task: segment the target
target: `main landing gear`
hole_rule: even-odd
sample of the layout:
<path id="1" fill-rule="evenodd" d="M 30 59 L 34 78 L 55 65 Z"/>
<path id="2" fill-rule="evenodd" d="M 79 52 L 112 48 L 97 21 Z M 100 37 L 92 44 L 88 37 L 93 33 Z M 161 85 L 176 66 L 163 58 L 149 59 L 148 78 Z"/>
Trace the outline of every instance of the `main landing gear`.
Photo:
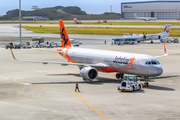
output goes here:
<path id="1" fill-rule="evenodd" d="M 116 73 L 116 78 L 119 79 L 123 79 L 124 74 L 122 73 Z"/>

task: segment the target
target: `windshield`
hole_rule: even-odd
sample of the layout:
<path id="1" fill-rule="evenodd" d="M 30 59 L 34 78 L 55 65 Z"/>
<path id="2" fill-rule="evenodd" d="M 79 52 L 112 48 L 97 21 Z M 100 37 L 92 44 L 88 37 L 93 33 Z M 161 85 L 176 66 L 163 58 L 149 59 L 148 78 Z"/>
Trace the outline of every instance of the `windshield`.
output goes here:
<path id="1" fill-rule="evenodd" d="M 132 81 L 136 81 L 137 77 L 135 76 L 124 76 L 123 80 L 124 79 L 125 80 Z"/>
<path id="2" fill-rule="evenodd" d="M 153 60 L 151 61 L 147 61 L 146 60 L 145 65 L 159 65 L 160 64 L 159 61 Z"/>

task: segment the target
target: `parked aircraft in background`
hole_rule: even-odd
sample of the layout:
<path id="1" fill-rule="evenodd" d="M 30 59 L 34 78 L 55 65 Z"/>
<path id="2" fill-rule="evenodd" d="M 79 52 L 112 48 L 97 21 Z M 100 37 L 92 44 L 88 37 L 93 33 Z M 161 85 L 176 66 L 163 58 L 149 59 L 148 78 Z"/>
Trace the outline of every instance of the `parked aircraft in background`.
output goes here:
<path id="1" fill-rule="evenodd" d="M 161 39 L 168 37 L 169 35 L 171 24 L 167 24 L 165 27 L 164 32 L 159 33 L 155 34 L 145 34 L 143 33 L 142 35 L 132 34 L 127 35 L 129 36 L 125 36 L 123 37 L 127 39 L 128 37 L 128 39 L 131 38 L 137 38 L 138 43 L 140 43 L 142 41 L 151 40 L 151 42 L 152 44 L 154 39 L 155 40 L 159 39 L 161 42 Z"/>
<path id="2" fill-rule="evenodd" d="M 105 50 L 94 49 L 80 48 L 76 48 L 71 46 L 71 43 L 68 36 L 66 31 L 62 20 L 59 20 L 60 30 L 60 34 L 61 38 L 62 48 L 57 49 L 57 52 L 69 62 L 64 62 L 46 61 L 26 60 L 20 60 L 16 59 L 12 51 L 11 49 L 11 51 L 12 55 L 15 60 L 26 62 L 34 62 L 46 64 L 60 64 L 64 66 L 70 65 L 74 65 L 79 67 L 80 71 L 80 74 L 84 81 L 85 80 L 89 80 L 91 81 L 97 78 L 98 74 L 98 71 L 101 72 L 109 73 L 116 72 L 116 78 L 118 79 L 124 75 L 125 74 L 131 74 L 145 77 L 145 78 L 162 75 L 163 71 L 162 67 L 157 59 L 157 58 L 167 56 L 167 52 L 165 44 L 164 43 L 164 48 L 165 54 L 161 56 L 158 56 L 154 57 L 149 55 L 143 54 L 132 53 L 124 52 L 120 52 Z"/>
<path id="3" fill-rule="evenodd" d="M 136 19 L 147 21 L 153 20 L 156 21 L 158 19 L 155 17 L 138 17 L 136 13 L 134 13 L 135 20 Z"/>
<path id="4" fill-rule="evenodd" d="M 82 24 L 80 20 L 79 22 L 76 17 L 75 19 L 74 17 L 73 22 L 75 24 Z"/>

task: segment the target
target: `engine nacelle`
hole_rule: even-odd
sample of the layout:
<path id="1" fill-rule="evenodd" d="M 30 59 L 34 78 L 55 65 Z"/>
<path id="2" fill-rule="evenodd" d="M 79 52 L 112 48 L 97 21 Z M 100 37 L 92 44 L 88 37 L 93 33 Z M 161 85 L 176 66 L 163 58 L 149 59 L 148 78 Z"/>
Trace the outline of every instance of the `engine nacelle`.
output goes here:
<path id="1" fill-rule="evenodd" d="M 91 81 L 97 78 L 98 74 L 97 70 L 95 68 L 91 67 L 85 67 L 80 70 L 80 74 L 84 81 L 85 80 L 91 80 Z"/>

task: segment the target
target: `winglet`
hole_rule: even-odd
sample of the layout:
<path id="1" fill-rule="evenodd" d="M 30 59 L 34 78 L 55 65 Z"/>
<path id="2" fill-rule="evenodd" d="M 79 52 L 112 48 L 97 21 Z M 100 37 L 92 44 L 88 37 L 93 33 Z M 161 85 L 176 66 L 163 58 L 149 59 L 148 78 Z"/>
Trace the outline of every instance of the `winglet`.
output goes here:
<path id="1" fill-rule="evenodd" d="M 155 56 L 155 58 L 157 58 L 164 57 L 168 55 L 168 53 L 165 43 L 164 45 L 164 55 L 159 56 Z"/>
<path id="2" fill-rule="evenodd" d="M 16 59 L 13 52 L 11 48 L 10 49 L 11 53 L 14 59 L 16 60 Z"/>

